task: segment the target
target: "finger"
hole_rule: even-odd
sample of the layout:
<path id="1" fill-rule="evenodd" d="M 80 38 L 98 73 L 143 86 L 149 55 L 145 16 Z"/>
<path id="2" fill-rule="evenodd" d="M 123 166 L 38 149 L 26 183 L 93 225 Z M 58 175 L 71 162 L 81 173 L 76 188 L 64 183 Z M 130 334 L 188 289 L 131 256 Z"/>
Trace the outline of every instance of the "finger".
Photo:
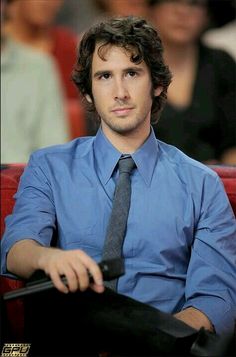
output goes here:
<path id="1" fill-rule="evenodd" d="M 97 264 L 93 264 L 91 265 L 90 265 L 88 269 L 93 279 L 93 283 L 97 286 L 103 287 L 103 278 L 102 273 L 98 265 Z"/>
<path id="2" fill-rule="evenodd" d="M 66 285 L 62 282 L 60 275 L 56 272 L 51 272 L 50 275 L 50 277 L 54 285 L 60 292 L 64 293 L 68 293 L 69 291 L 69 290 Z"/>
<path id="3" fill-rule="evenodd" d="M 69 266 L 66 270 L 65 268 L 63 275 L 65 275 L 67 282 L 68 288 L 70 292 L 74 292 L 78 290 L 79 286 L 79 281 L 76 272 Z"/>
<path id="4" fill-rule="evenodd" d="M 95 284 L 101 286 L 103 286 L 103 278 L 102 273 L 97 263 L 91 258 L 82 251 L 80 251 L 79 257 L 87 269 L 90 273 L 92 277 Z"/>
<path id="5" fill-rule="evenodd" d="M 103 293 L 105 289 L 104 285 L 99 285 L 92 283 L 90 284 L 90 288 L 94 291 L 98 293 Z"/>
<path id="6" fill-rule="evenodd" d="M 89 285 L 89 279 L 88 272 L 85 266 L 82 265 L 81 262 L 80 263 L 74 266 L 74 264 L 72 267 L 77 280 L 79 290 L 83 291 L 87 289 Z"/>

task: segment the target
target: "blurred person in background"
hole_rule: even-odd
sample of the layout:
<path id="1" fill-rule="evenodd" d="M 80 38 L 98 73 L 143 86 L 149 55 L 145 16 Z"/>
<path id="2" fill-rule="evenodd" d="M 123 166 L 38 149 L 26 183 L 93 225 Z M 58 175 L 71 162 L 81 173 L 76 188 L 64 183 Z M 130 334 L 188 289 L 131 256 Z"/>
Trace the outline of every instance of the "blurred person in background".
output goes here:
<path id="1" fill-rule="evenodd" d="M 65 116 L 61 84 L 50 57 L 45 54 L 37 53 L 30 48 L 16 42 L 9 38 L 3 29 L 1 29 L 1 137 L 1 163 L 15 163 L 19 162 L 24 163 L 28 161 L 29 156 L 32 151 L 42 147 L 58 143 L 63 143 L 67 141 L 68 137 L 68 133 Z M 4 9 L 4 1 L 1 1 L 1 15 L 3 15 Z"/>
<path id="2" fill-rule="evenodd" d="M 209 29 L 203 34 L 203 43 L 210 47 L 223 49 L 227 52 L 236 60 L 236 4 L 235 0 L 234 0 L 213 1 L 214 7 L 211 7 L 214 12 L 212 17 L 213 19 L 213 26 Z M 214 0 L 210 0 L 208 1 L 212 1 Z"/>
<path id="3" fill-rule="evenodd" d="M 100 15 L 100 11 L 95 3 L 95 0 L 65 0 L 63 4 L 55 19 L 55 24 L 65 26 L 72 29 L 76 33 L 77 33 L 80 39 L 82 33 L 98 20 L 97 19 Z"/>
<path id="4" fill-rule="evenodd" d="M 45 53 L 52 58 L 56 69 L 60 78 L 65 98 L 64 102 L 66 114 L 66 120 L 68 123 L 70 140 L 82 135 L 86 135 L 87 131 L 83 106 L 81 104 L 80 96 L 76 87 L 71 79 L 71 72 L 76 59 L 76 49 L 78 42 L 78 36 L 74 32 L 67 28 L 62 26 L 58 26 L 54 24 L 55 18 L 63 3 L 63 0 L 55 0 L 51 1 L 45 0 L 7 0 L 6 15 L 6 20 L 4 29 L 8 36 L 17 42 L 25 45 L 39 52 Z"/>
<path id="5" fill-rule="evenodd" d="M 78 98 L 78 92 L 71 79 L 71 71 L 76 59 L 76 49 L 78 42 L 77 34 L 73 33 L 69 28 L 54 25 L 55 18 L 63 3 L 63 0 L 7 0 L 7 6 L 6 11 L 7 19 L 5 23 L 5 30 L 8 35 L 16 41 L 22 43 L 39 51 L 51 55 L 54 59 L 59 71 L 65 92 L 67 98 Z"/>
<path id="6" fill-rule="evenodd" d="M 235 116 L 236 112 L 235 95 L 235 82 L 236 68 L 234 60 L 223 50 L 211 49 L 203 45 L 200 40 L 203 32 L 209 24 L 209 5 L 207 0 L 150 0 L 150 15 L 154 24 L 160 33 L 162 38 L 165 50 L 164 57 L 173 74 L 173 81 L 169 88 L 168 101 L 161 118 L 160 122 L 154 125 L 156 135 L 160 139 L 176 146 L 194 159 L 207 163 L 215 163 L 236 164 L 236 125 Z"/>
<path id="7" fill-rule="evenodd" d="M 236 62 L 236 20 L 234 20 L 221 27 L 217 28 L 211 29 L 205 33 L 203 39 L 204 43 L 210 47 L 216 48 L 220 48 L 224 50 L 230 54 L 234 59 Z"/>
<path id="8" fill-rule="evenodd" d="M 137 16 L 145 18 L 148 16 L 148 1 L 146 0 L 95 0 L 95 4 L 98 8 L 100 11 L 109 16 L 128 16 L 130 15 Z"/>

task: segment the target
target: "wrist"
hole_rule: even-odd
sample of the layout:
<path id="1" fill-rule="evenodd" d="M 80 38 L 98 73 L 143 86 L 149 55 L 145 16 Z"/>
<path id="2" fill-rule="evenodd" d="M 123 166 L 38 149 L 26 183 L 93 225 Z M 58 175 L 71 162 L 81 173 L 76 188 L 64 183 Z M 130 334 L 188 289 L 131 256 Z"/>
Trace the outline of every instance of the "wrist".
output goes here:
<path id="1" fill-rule="evenodd" d="M 35 264 L 35 270 L 45 270 L 48 264 L 50 257 L 53 252 L 52 253 L 53 248 L 49 247 L 38 246 L 36 255 Z"/>
<path id="2" fill-rule="evenodd" d="M 192 307 L 190 307 L 185 309 L 174 315 L 176 318 L 181 320 L 192 327 L 198 330 L 203 327 L 207 330 L 214 332 L 214 327 L 213 325 L 207 316 L 201 311 L 196 308 Z"/>

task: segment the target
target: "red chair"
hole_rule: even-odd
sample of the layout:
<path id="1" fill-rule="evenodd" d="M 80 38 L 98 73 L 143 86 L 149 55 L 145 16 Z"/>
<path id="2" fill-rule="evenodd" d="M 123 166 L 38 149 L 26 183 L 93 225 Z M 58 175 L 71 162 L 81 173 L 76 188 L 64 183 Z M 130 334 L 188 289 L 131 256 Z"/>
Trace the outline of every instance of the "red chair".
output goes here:
<path id="1" fill-rule="evenodd" d="M 216 171 L 219 176 L 222 180 L 227 194 L 232 207 L 235 215 L 236 217 L 236 166 L 220 166 L 212 165 L 214 166 L 209 166 L 215 171 Z"/>
<path id="2" fill-rule="evenodd" d="M 25 165 L 23 164 L 13 164 L 9 165 L 2 165 L 1 168 L 0 184 L 1 198 L 1 238 L 5 228 L 5 217 L 11 213 L 14 205 L 14 201 L 13 196 L 17 189 L 20 177 L 22 175 Z M 23 299 L 18 299 L 14 301 L 9 301 L 6 305 L 7 323 L 8 321 L 6 334 L 11 338 L 11 337 L 16 341 L 22 342 L 23 340 L 24 321 L 23 304 Z M 0 293 L 1 295 L 8 291 L 14 290 L 23 286 L 23 282 L 18 280 L 11 279 L 0 276 Z"/>
<path id="3" fill-rule="evenodd" d="M 9 165 L 3 165 L 1 172 L 1 237 L 3 233 L 5 225 L 4 220 L 6 216 L 12 212 L 14 201 L 13 196 L 17 189 L 20 177 L 24 169 L 25 165 L 23 164 L 13 164 Z M 23 301 L 20 299 L 7 302 L 7 315 L 9 334 L 15 341 L 23 342 L 23 330 L 24 322 Z M 224 185 L 236 217 L 236 167 L 218 166 L 211 166 L 212 169 L 216 171 L 222 180 Z M 19 281 L 7 278 L 0 277 L 0 293 L 2 294 L 17 288 L 22 287 L 23 283 Z"/>

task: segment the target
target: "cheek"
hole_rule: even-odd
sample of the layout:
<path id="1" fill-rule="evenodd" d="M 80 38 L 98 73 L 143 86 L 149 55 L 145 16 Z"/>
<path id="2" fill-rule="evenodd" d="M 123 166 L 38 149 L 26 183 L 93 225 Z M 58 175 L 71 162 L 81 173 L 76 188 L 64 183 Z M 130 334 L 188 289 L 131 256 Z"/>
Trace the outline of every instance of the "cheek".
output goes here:
<path id="1" fill-rule="evenodd" d="M 96 109 L 97 113 L 101 115 L 101 114 L 106 112 L 107 108 L 109 103 L 108 102 L 107 96 L 101 93 L 93 93 L 93 97 L 94 105 Z"/>
<path id="2" fill-rule="evenodd" d="M 97 98 L 107 96 L 110 92 L 111 94 L 111 90 L 108 85 L 98 86 L 96 84 L 92 84 L 92 92 L 94 99 L 95 97 Z"/>
<path id="3" fill-rule="evenodd" d="M 136 101 L 137 105 L 138 103 L 139 110 L 140 112 L 145 113 L 149 112 L 151 110 L 153 99 L 152 101 L 151 92 L 150 95 L 147 95 L 148 91 L 147 92 L 148 88 L 146 91 L 142 91 Z M 145 92 L 145 96 L 144 94 Z"/>
<path id="4" fill-rule="evenodd" d="M 141 84 L 137 85 L 134 83 L 132 90 L 133 96 L 134 96 L 139 100 L 143 101 L 147 101 L 151 100 L 152 96 L 152 90 L 151 79 L 146 82 L 144 82 Z"/>
<path id="5" fill-rule="evenodd" d="M 104 111 L 107 105 L 111 104 L 112 98 L 112 91 L 110 87 L 108 86 L 104 86 L 97 88 L 96 85 L 94 86 L 92 86 L 92 91 L 94 103 L 96 107 L 96 108 L 100 108 Z"/>
<path id="6" fill-rule="evenodd" d="M 100 102 L 103 97 L 103 93 L 102 95 L 101 92 L 99 92 L 92 90 L 93 98 L 94 101 L 96 105 Z"/>

